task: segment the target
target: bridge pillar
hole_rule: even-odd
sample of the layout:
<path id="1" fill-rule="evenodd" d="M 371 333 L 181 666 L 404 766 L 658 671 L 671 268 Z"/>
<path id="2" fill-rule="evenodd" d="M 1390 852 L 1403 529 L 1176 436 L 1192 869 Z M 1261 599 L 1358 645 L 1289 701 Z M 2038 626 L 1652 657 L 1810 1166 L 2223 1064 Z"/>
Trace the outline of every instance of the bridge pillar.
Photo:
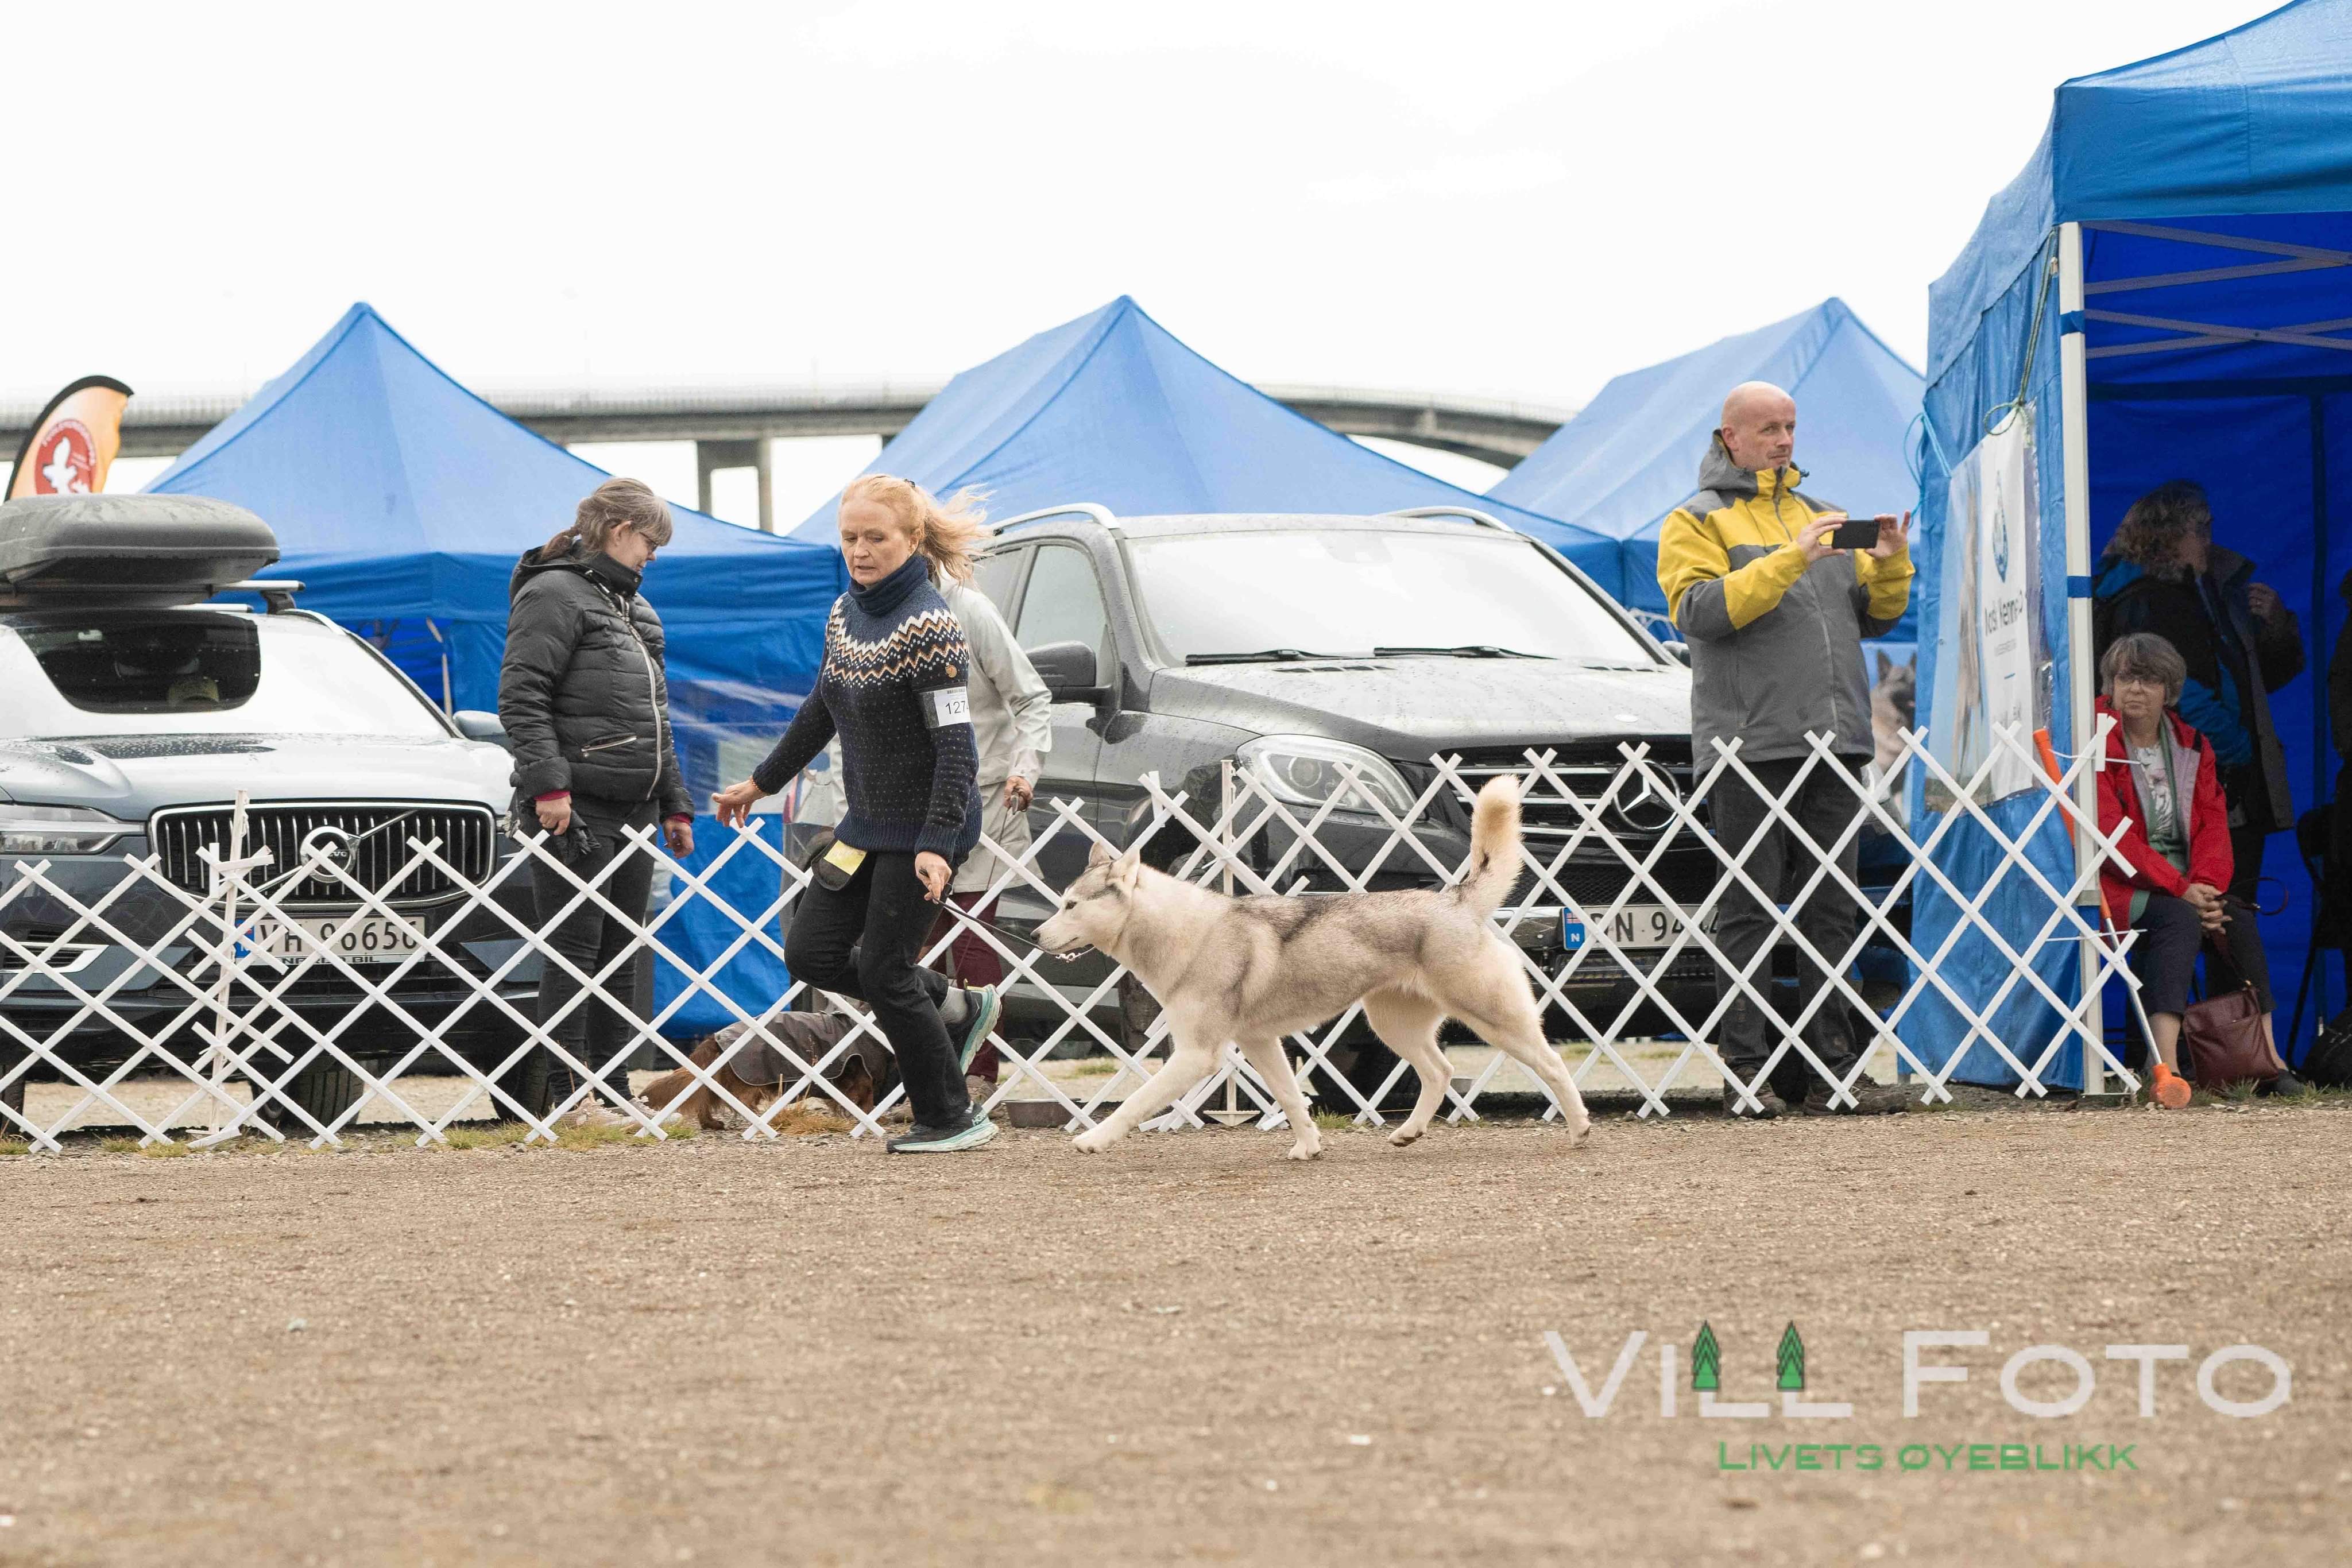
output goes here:
<path id="1" fill-rule="evenodd" d="M 713 513 L 712 475 L 719 470 L 749 467 L 756 470 L 758 498 L 758 526 L 762 532 L 776 532 L 772 507 L 772 486 L 769 443 L 764 437 L 747 440 L 699 440 L 696 442 L 698 508 L 707 514 Z"/>

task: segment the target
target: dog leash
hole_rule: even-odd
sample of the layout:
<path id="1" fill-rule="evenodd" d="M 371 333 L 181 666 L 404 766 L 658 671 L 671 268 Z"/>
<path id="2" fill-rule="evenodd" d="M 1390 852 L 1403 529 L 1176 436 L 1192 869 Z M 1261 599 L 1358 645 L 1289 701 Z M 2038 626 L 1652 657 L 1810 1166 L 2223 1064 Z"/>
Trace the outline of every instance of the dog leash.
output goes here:
<path id="1" fill-rule="evenodd" d="M 1055 953 L 1043 949 L 1031 936 L 1013 931 L 979 915 L 974 912 L 956 906 L 961 917 L 1009 939 L 1036 948 L 1047 956 L 1066 963 L 1074 961 L 1089 948 L 1082 948 L 1064 953 Z M 942 899 L 943 908 L 949 901 Z"/>

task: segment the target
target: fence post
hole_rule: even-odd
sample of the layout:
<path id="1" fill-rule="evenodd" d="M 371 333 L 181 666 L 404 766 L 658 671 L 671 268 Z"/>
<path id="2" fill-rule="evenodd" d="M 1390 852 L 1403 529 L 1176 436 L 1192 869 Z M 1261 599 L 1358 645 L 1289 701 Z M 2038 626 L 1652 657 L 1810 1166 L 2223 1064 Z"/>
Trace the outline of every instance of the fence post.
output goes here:
<path id="1" fill-rule="evenodd" d="M 226 862 L 216 866 L 215 874 L 222 881 L 223 925 L 215 955 L 217 971 L 215 986 L 215 1015 L 207 1063 L 212 1085 L 216 1091 L 224 1088 L 231 1028 L 232 991 L 236 945 L 237 910 L 236 892 L 244 875 L 244 843 L 247 824 L 248 790 L 241 788 L 236 791 L 231 813 L 229 853 Z M 215 1138 L 224 1132 L 226 1107 L 222 1098 L 213 1099 L 207 1133 Z"/>
<path id="2" fill-rule="evenodd" d="M 1231 1126 L 1260 1119 L 1258 1112 L 1239 1106 L 1239 1061 L 1229 1054 L 1225 1062 L 1224 1103 L 1223 1108 L 1203 1113 L 1223 1125 Z M 1221 789 L 1216 831 L 1220 845 L 1230 853 L 1237 852 L 1231 819 L 1234 789 L 1234 767 L 1231 758 L 1221 760 Z M 1230 857 L 1221 862 L 1222 891 L 1228 896 L 1233 895 L 1234 879 Z M 1230 1043 L 1222 1043 L 1219 1051 L 1228 1053 L 1232 1051 Z"/>

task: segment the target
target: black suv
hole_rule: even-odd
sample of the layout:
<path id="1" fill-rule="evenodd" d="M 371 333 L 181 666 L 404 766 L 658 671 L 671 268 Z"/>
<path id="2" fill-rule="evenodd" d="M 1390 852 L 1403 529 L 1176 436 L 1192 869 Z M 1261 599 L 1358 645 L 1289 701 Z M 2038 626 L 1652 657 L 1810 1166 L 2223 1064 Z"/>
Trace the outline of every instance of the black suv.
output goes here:
<path id="1" fill-rule="evenodd" d="M 1031 821 L 1042 836 L 1055 799 L 1076 799 L 1106 838 L 1125 842 L 1150 821 L 1144 774 L 1189 792 L 1199 821 L 1213 821 L 1227 758 L 1308 816 L 1330 796 L 1349 761 L 1401 816 L 1433 779 L 1432 755 L 1460 755 L 1467 777 L 1520 766 L 1528 749 L 1552 753 L 1574 789 L 1602 794 L 1628 741 L 1648 745 L 1663 787 L 1688 788 L 1690 682 L 1677 648 L 1658 642 L 1558 552 L 1476 512 L 1117 517 L 1102 507 L 1080 506 L 1013 518 L 978 564 L 977 583 L 1003 611 L 1055 695 L 1053 736 Z M 1597 915 L 1632 879 L 1622 862 L 1599 844 L 1580 851 L 1558 879 L 1574 900 Z M 1594 1024 L 1612 1022 L 1635 990 L 1623 969 L 1592 954 L 1568 992 Z M 1338 811 L 1317 835 L 1351 870 L 1370 864 L 1392 831 L 1371 812 Z M 1414 827 L 1439 863 L 1457 866 L 1468 855 L 1467 800 L 1445 790 Z M 1703 843 L 1671 845 L 1658 880 L 1685 908 L 1704 899 L 1717 863 Z M 1674 959 L 1660 987 L 1690 1017 L 1704 1016 L 1714 994 L 1711 965 L 1689 950 Z M 1517 938 L 1553 971 L 1581 927 L 1549 912 L 1519 924 Z M 1535 801 L 1525 820 L 1531 852 L 1549 862 L 1578 819 L 1565 804 Z M 1664 814 L 1655 797 L 1619 813 L 1609 826 L 1638 857 L 1656 846 Z M 1650 899 L 1637 899 L 1617 935 L 1628 947 L 1664 946 L 1674 928 Z M 1362 1030 L 1333 1060 L 1356 1081 L 1379 1081 L 1392 1058 Z M 1087 843 L 1065 832 L 1038 857 L 1047 880 L 1065 886 L 1083 867 Z M 1064 1016 L 1041 996 L 1014 996 L 1008 1009 L 1012 1034 L 1040 1033 Z M 1400 846 L 1381 862 L 1373 886 L 1427 885 L 1427 862 Z M 1052 975 L 1074 1001 L 1098 986 L 1108 962 L 1095 956 Z M 1022 928 L 1045 918 L 1046 903 L 1024 890 L 1007 894 L 1000 920 Z M 1310 850 L 1285 878 L 1321 891 L 1343 885 Z M 1246 847 L 1254 864 L 1271 866 L 1289 846 L 1286 834 L 1267 830 Z M 1107 1024 L 1135 1031 L 1149 1017 L 1149 999 L 1131 993 Z M 1165 862 L 1194 842 L 1181 827 L 1160 831 L 1146 853 Z M 1654 1032 L 1667 1026 L 1654 1006 L 1643 1006 L 1623 1032 Z"/>

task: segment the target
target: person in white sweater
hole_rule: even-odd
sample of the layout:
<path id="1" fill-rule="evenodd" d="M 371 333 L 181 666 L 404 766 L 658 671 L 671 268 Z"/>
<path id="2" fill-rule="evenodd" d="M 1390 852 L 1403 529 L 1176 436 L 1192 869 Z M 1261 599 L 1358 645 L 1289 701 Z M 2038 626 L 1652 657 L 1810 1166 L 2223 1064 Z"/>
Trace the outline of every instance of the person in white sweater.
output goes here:
<path id="1" fill-rule="evenodd" d="M 983 810 L 983 843 L 964 861 L 950 887 L 952 903 L 982 919 L 993 918 L 993 902 L 983 904 L 988 890 L 1011 868 L 986 847 L 991 841 L 1016 858 L 1032 843 L 1027 812 L 1041 769 L 1041 754 L 1051 749 L 1050 695 L 994 603 L 972 584 L 950 579 L 941 591 L 964 631 L 973 659 L 970 683 L 971 711 L 978 745 L 978 784 Z M 1003 958 L 976 928 L 967 926 L 949 951 L 950 975 L 968 987 L 998 985 L 1003 978 Z M 993 1084 L 1001 1068 L 994 1045 L 983 1046 L 971 1065 L 971 1075 Z M 931 936 L 935 946 L 954 917 L 943 913 Z"/>

